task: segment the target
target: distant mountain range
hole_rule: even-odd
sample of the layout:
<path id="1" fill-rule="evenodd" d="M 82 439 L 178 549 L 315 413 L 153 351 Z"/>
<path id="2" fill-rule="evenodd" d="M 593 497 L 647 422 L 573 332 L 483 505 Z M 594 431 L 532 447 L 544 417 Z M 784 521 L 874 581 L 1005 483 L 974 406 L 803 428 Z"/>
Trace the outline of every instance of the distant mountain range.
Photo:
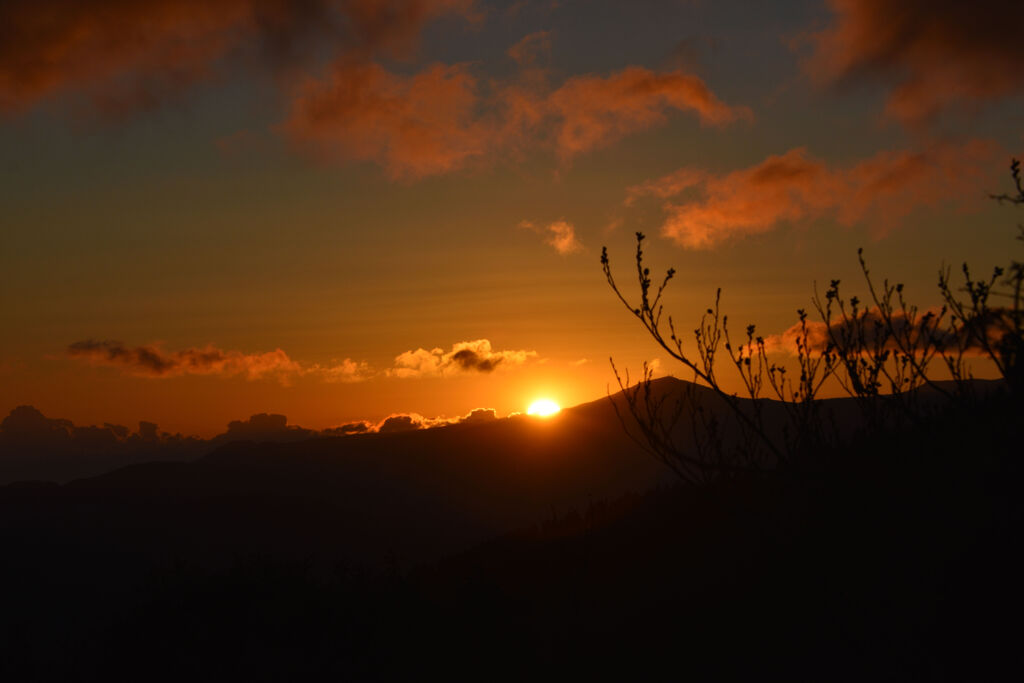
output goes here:
<path id="1" fill-rule="evenodd" d="M 77 543 L 127 547 L 154 557 L 173 554 L 220 561 L 233 555 L 290 549 L 297 555 L 326 552 L 371 563 L 390 555 L 418 561 L 437 557 L 489 537 L 604 500 L 674 482 L 673 474 L 626 434 L 620 415 L 637 431 L 620 394 L 563 410 L 556 416 L 544 419 L 519 415 L 502 419 L 476 419 L 429 429 L 331 436 L 287 426 L 283 416 L 258 416 L 209 441 L 164 438 L 156 449 L 146 451 L 147 439 L 136 434 L 118 442 L 122 450 L 105 451 L 102 445 L 75 453 L 20 452 L 5 419 L 5 452 L 0 462 L 8 481 L 39 457 L 47 468 L 64 474 L 116 466 L 108 472 L 63 483 L 23 482 L 0 487 L 0 505 L 8 510 L 0 526 L 12 519 L 31 519 L 40 532 L 58 537 L 78 535 Z M 670 405 L 686 392 L 718 415 L 727 409 L 709 389 L 673 378 L 656 379 L 650 390 Z M 826 401 L 838 422 L 852 423 L 857 409 L 852 398 Z M 784 410 L 780 404 L 768 401 L 763 408 L 769 428 L 780 432 Z M 65 430 L 59 438 L 48 420 L 50 439 L 76 442 L 81 433 Z M 691 436 L 688 418 L 675 431 L 684 445 Z M 261 440 L 230 441 L 231 434 L 255 436 Z"/>
<path id="2" fill-rule="evenodd" d="M 311 439 L 427 430 L 443 426 L 488 424 L 500 421 L 493 410 L 478 409 L 463 417 L 426 419 L 414 414 L 394 414 L 377 423 L 358 421 L 322 430 L 309 429 L 289 424 L 285 415 L 260 413 L 245 420 L 230 421 L 225 432 L 209 439 L 161 431 L 155 423 L 142 421 L 135 432 L 125 426 L 108 423 L 98 426 L 79 426 L 66 419 L 50 418 L 34 407 L 24 405 L 14 408 L 0 423 L 0 484 L 32 480 L 61 482 L 97 475 L 123 466 L 156 461 L 193 461 L 231 442 L 276 443 L 306 441 Z M 594 402 L 608 409 L 607 398 Z"/>
<path id="3" fill-rule="evenodd" d="M 669 471 L 627 437 L 610 400 L 606 398 L 564 410 L 549 419 L 521 416 L 418 430 L 328 437 L 309 435 L 300 440 L 258 442 L 214 440 L 190 444 L 173 451 L 180 461 L 136 463 L 63 484 L 21 482 L 0 488 L 0 505 L 6 512 L 0 526 L 31 518 L 36 531 L 61 546 L 73 536 L 75 546 L 132 548 L 132 552 L 157 557 L 170 554 L 221 561 L 235 555 L 291 548 L 297 556 L 326 550 L 352 560 L 375 562 L 387 555 L 416 560 L 436 557 L 469 544 L 605 498 L 643 491 L 672 480 Z M 99 451 L 78 456 L 94 467 L 118 462 Z M 663 380 L 661 386 L 675 385 L 676 380 Z"/>

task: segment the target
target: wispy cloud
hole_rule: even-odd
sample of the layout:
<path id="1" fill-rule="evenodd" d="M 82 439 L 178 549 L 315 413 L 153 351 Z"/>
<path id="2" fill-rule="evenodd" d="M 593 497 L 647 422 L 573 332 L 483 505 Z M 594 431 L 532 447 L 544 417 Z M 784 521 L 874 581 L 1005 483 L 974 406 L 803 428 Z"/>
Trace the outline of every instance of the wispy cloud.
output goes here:
<path id="1" fill-rule="evenodd" d="M 345 359 L 333 365 L 304 365 L 292 359 L 282 349 L 258 353 L 246 353 L 235 350 L 225 350 L 210 346 L 173 351 L 166 351 L 156 344 L 131 347 L 115 341 L 84 340 L 69 345 L 66 352 L 69 356 L 92 364 L 115 367 L 135 376 L 151 378 L 162 378 L 189 375 L 207 375 L 227 377 L 242 376 L 250 380 L 270 378 L 286 383 L 298 377 L 311 376 L 330 382 L 356 382 L 369 378 L 372 373 L 367 363 Z"/>
<path id="2" fill-rule="evenodd" d="M 883 151 L 868 159 L 845 167 L 831 167 L 799 147 L 750 167 L 721 175 L 689 167 L 627 189 L 627 206 L 647 195 L 668 200 L 688 190 L 695 192 L 695 198 L 669 201 L 663 205 L 667 216 L 661 231 L 682 246 L 698 249 L 714 247 L 729 239 L 767 232 L 784 222 L 797 223 L 828 216 L 845 226 L 870 218 L 882 230 L 889 229 L 914 209 L 983 197 L 983 186 L 992 176 L 997 149 L 992 143 L 973 141 L 960 145 L 935 145 L 923 151 Z"/>
<path id="3" fill-rule="evenodd" d="M 557 118 L 556 148 L 560 157 L 567 159 L 580 153 L 609 144 L 631 133 L 646 129 L 665 121 L 667 112 L 673 110 L 695 112 L 703 124 L 719 126 L 753 117 L 747 107 L 733 107 L 722 102 L 699 77 L 679 71 L 660 73 L 636 66 L 623 69 L 606 77 L 590 75 L 571 78 L 549 96 L 548 105 Z"/>

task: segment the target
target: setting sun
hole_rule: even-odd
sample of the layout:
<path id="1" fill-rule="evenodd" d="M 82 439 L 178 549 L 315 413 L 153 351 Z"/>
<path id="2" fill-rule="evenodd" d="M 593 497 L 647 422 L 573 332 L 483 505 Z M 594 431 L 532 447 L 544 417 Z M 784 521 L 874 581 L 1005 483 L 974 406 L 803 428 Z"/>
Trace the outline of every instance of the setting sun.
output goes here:
<path id="1" fill-rule="evenodd" d="M 529 406 L 527 414 L 542 417 L 552 416 L 560 411 L 560 405 L 549 399 L 538 399 Z"/>

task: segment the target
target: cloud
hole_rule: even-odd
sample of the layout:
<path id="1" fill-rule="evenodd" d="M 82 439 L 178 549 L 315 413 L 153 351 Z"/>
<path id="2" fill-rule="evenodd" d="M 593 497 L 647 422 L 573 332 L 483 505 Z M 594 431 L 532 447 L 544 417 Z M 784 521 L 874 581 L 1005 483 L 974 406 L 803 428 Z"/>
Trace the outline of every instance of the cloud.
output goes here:
<path id="1" fill-rule="evenodd" d="M 540 228 L 530 221 L 521 221 L 519 227 L 543 234 L 548 233 L 544 240 L 546 244 L 550 245 L 559 253 L 565 255 L 581 251 L 583 246 L 576 236 L 574 226 L 563 219 L 550 224 L 544 228 Z"/>
<path id="2" fill-rule="evenodd" d="M 879 79 L 891 86 L 885 113 L 907 123 L 919 123 L 954 104 L 990 101 L 1019 92 L 1024 83 L 1024 42 L 1020 38 L 1020 28 L 1024 23 L 1024 5 L 1017 0 L 981 0 L 974 2 L 905 0 L 895 3 L 885 0 L 829 0 L 836 17 L 833 25 L 812 37 L 815 52 L 806 63 L 807 70 L 819 82 L 842 83 L 869 78 Z"/>
<path id="3" fill-rule="evenodd" d="M 316 364 L 305 366 L 293 360 L 281 349 L 260 353 L 245 353 L 233 350 L 224 350 L 211 346 L 171 352 L 165 351 L 155 344 L 133 347 L 114 341 L 83 340 L 69 345 L 66 352 L 69 356 L 96 365 L 113 366 L 138 377 L 159 378 L 187 375 L 244 376 L 250 380 L 275 378 L 284 383 L 301 376 L 315 376 L 329 382 L 354 382 L 366 379 L 372 374 L 368 365 L 347 359 L 329 367 Z"/>
<path id="4" fill-rule="evenodd" d="M 551 224 L 546 228 L 551 234 L 546 243 L 554 247 L 557 252 L 564 255 L 581 251 L 583 247 L 582 243 L 577 239 L 573 225 L 563 220 Z"/>
<path id="5" fill-rule="evenodd" d="M 323 430 L 322 434 L 326 436 L 342 436 L 356 434 L 368 433 L 374 431 L 374 425 L 366 420 L 361 420 L 354 422 L 347 423 L 336 427 L 328 428 Z"/>
<path id="6" fill-rule="evenodd" d="M 128 464 L 152 459 L 175 460 L 197 457 L 202 454 L 207 443 L 196 438 L 159 432 L 156 424 L 142 421 L 136 434 L 123 425 L 105 423 L 100 426 L 76 426 L 70 420 L 47 417 L 35 407 L 23 405 L 15 408 L 0 422 L 0 460 L 4 465 L 0 470 L 0 483 L 29 479 L 61 480 L 90 475 Z"/>
<path id="7" fill-rule="evenodd" d="M 461 169 L 475 162 L 502 156 L 513 159 L 529 147 L 550 147 L 564 164 L 582 153 L 614 143 L 626 135 L 661 124 L 672 110 L 695 112 L 705 124 L 722 125 L 751 116 L 748 109 L 724 105 L 698 77 L 679 72 L 659 73 L 633 66 L 607 76 L 589 75 L 573 77 L 554 90 L 535 74 L 516 83 L 480 82 L 466 65 L 431 64 L 413 75 L 397 74 L 378 64 L 341 58 L 322 79 L 307 79 L 295 92 L 288 117 L 279 129 L 298 147 L 323 160 L 371 161 L 383 167 L 392 180 L 412 180 Z"/>
<path id="8" fill-rule="evenodd" d="M 449 352 L 439 348 L 428 350 L 422 348 L 402 353 L 395 358 L 394 367 L 386 372 L 389 376 L 401 378 L 430 377 L 446 376 L 452 373 L 464 373 L 468 372 L 489 373 L 500 367 L 507 367 L 520 365 L 537 356 L 536 351 L 516 350 L 493 351 L 489 339 L 455 343 Z"/>
<path id="9" fill-rule="evenodd" d="M 429 429 L 460 424 L 484 424 L 496 421 L 498 418 L 495 410 L 490 408 L 479 408 L 473 410 L 465 416 L 450 418 L 440 417 L 428 418 L 416 413 L 396 413 L 388 416 L 375 425 L 369 427 L 368 431 L 379 433 L 389 433 L 413 431 L 423 429 Z"/>
<path id="10" fill-rule="evenodd" d="M 1004 310 L 993 310 L 986 319 L 974 321 L 968 326 L 954 330 L 947 325 L 936 325 L 936 319 L 942 312 L 935 307 L 919 313 L 913 321 L 899 310 L 890 315 L 891 325 L 887 324 L 878 307 L 861 311 L 856 320 L 838 318 L 827 324 L 823 321 L 807 321 L 806 326 L 806 346 L 808 351 L 819 354 L 829 349 L 835 339 L 843 346 L 853 349 L 859 348 L 868 355 L 878 350 L 887 351 L 898 351 L 902 342 L 903 349 L 919 353 L 930 348 L 962 349 L 967 355 L 983 355 L 982 338 L 994 349 L 998 349 L 1005 334 L 1012 334 L 1012 313 Z M 804 332 L 800 323 L 796 323 L 782 333 L 764 337 L 765 352 L 797 355 Z"/>
<path id="11" fill-rule="evenodd" d="M 258 442 L 275 441 L 297 441 L 311 438 L 316 435 L 314 431 L 288 424 L 286 415 L 262 413 L 253 415 L 248 420 L 234 420 L 229 422 L 225 433 L 215 436 L 213 441 L 254 441 Z"/>
<path id="12" fill-rule="evenodd" d="M 412 76 L 407 77 L 392 73 L 377 64 L 340 62 L 325 80 L 309 80 L 301 87 L 292 103 L 291 114 L 281 128 L 296 144 L 319 157 L 371 161 L 385 167 L 391 179 L 412 179 L 446 172 L 459 168 L 488 151 L 492 135 L 486 123 L 477 118 L 476 80 L 465 67 L 435 64 Z"/>
<path id="13" fill-rule="evenodd" d="M 473 410 L 465 416 L 459 419 L 459 424 L 483 424 L 493 422 L 497 420 L 497 415 L 495 410 L 490 408 L 479 408 Z"/>
<path id="14" fill-rule="evenodd" d="M 409 56 L 424 25 L 439 17 L 454 14 L 474 23 L 481 17 L 474 0 L 137 0 L 50 1 L 10 0 L 0 4 L 0 113 L 26 110 L 50 98 L 71 94 L 83 97 L 100 113 L 121 116 L 156 107 L 202 83 L 215 82 L 240 67 L 273 76 L 287 92 L 289 114 L 279 128 L 295 145 L 320 158 L 371 162 L 381 165 L 392 179 L 412 180 L 453 171 L 495 156 L 514 158 L 531 146 L 551 147 L 564 164 L 584 152 L 614 143 L 626 135 L 663 123 L 672 111 L 694 112 L 704 124 L 721 125 L 750 116 L 749 109 L 724 105 L 700 78 L 680 71 L 657 72 L 634 66 L 608 75 L 580 74 L 553 88 L 533 62 L 549 48 L 550 32 L 531 33 L 508 50 L 522 72 L 507 83 L 478 79 L 465 64 L 432 64 L 408 76 L 380 66 L 378 58 Z M 230 150 L 246 140 L 228 137 L 219 142 Z M 326 60 L 331 65 L 323 76 L 308 75 Z"/>
<path id="15" fill-rule="evenodd" d="M 23 446 L 59 446 L 69 443 L 75 428 L 72 422 L 68 420 L 47 418 L 37 409 L 32 406 L 23 405 L 15 408 L 0 422 L 0 440 L 6 443 Z"/>
<path id="16" fill-rule="evenodd" d="M 646 195 L 667 199 L 691 189 L 697 196 L 688 200 L 666 202 L 664 206 L 667 217 L 661 231 L 682 246 L 697 249 L 712 248 L 730 239 L 767 232 L 784 222 L 797 223 L 830 216 L 843 225 L 852 225 L 871 218 L 878 229 L 888 230 L 917 207 L 939 205 L 948 201 L 962 201 L 983 196 L 982 189 L 992 172 L 997 147 L 987 142 L 973 141 L 960 145 L 935 145 L 922 152 L 883 151 L 868 159 L 845 167 L 832 167 L 799 148 L 769 158 L 752 167 L 720 175 L 690 167 L 627 189 L 627 205 Z"/>
<path id="17" fill-rule="evenodd" d="M 588 75 L 571 78 L 550 95 L 549 104 L 559 121 L 556 145 L 559 156 L 564 159 L 595 148 L 607 145 L 631 133 L 649 128 L 664 121 L 668 110 L 692 111 L 698 115 L 702 123 L 718 126 L 753 117 L 746 107 L 732 107 L 721 102 L 699 77 L 678 71 L 658 73 L 639 67 L 629 67 L 606 77 Z"/>
<path id="18" fill-rule="evenodd" d="M 44 3 L 14 0 L 0 5 L 0 108 L 8 110 L 27 107 L 48 95 L 70 89 L 87 89 L 98 100 L 113 101 L 128 98 L 141 101 L 155 97 L 157 91 L 179 88 L 210 76 L 209 65 L 226 53 L 238 40 L 237 32 L 252 21 L 251 7 L 243 2 L 208 3 L 184 0 L 152 0 L 144 2 L 105 1 L 84 3 L 69 0 Z"/>
<path id="19" fill-rule="evenodd" d="M 475 7 L 475 0 L 348 0 L 341 4 L 355 30 L 355 34 L 363 44 L 375 51 L 385 49 L 398 56 L 408 53 L 426 23 L 444 14 L 456 14 L 471 22 L 477 22 L 482 18 Z"/>
<path id="20" fill-rule="evenodd" d="M 257 67 L 270 66 L 272 70 L 317 59 L 324 48 L 340 53 L 370 55 L 380 52 L 396 55 L 408 53 L 424 23 L 447 12 L 473 17 L 473 0 L 216 0 L 93 0 L 86 3 L 75 0 L 8 0 L 0 4 L 0 111 L 23 110 L 50 96 L 71 92 L 85 93 L 102 112 L 120 113 L 158 105 L 163 99 L 201 82 L 218 78 L 226 58 L 235 57 Z"/>
<path id="21" fill-rule="evenodd" d="M 551 31 L 537 31 L 526 36 L 507 50 L 506 54 L 518 64 L 526 66 L 531 65 L 538 61 L 541 57 L 550 53 L 551 45 Z"/>
<path id="22" fill-rule="evenodd" d="M 375 431 L 378 433 L 391 433 L 413 431 L 423 428 L 422 417 L 417 415 L 402 414 L 400 415 L 393 415 L 386 418 L 378 425 Z"/>
<path id="23" fill-rule="evenodd" d="M 665 199 L 679 194 L 685 190 L 699 185 L 707 179 L 708 175 L 704 170 L 689 168 L 682 168 L 661 178 L 650 180 L 627 189 L 627 198 L 625 202 L 626 206 L 631 206 L 641 197 L 650 196 Z"/>
<path id="24" fill-rule="evenodd" d="M 323 366 L 319 364 L 314 364 L 303 369 L 300 374 L 310 376 L 315 376 L 328 383 L 350 383 L 363 381 L 372 377 L 375 373 L 368 363 L 361 361 L 359 362 L 346 358 L 331 365 Z"/>

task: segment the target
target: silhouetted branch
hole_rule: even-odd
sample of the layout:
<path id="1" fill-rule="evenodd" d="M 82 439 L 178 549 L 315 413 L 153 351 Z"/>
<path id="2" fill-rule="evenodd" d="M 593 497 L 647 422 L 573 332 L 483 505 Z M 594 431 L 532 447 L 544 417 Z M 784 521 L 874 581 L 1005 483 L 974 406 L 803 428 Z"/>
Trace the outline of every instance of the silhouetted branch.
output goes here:
<path id="1" fill-rule="evenodd" d="M 742 343 L 732 341 L 727 317 L 720 310 L 721 290 L 716 290 L 714 305 L 706 309 L 693 333 L 695 352 L 687 351 L 671 315 L 665 316 L 662 296 L 677 271 L 670 268 L 656 288 L 644 263 L 644 235 L 638 232 L 634 259 L 640 300 L 633 304 L 623 293 L 612 275 L 607 248 L 602 248 L 601 265 L 611 290 L 661 348 L 694 375 L 694 380 L 669 410 L 668 396 L 652 393 L 653 372 L 645 362 L 641 379 L 634 385 L 611 363 L 632 422 L 615 406 L 616 413 L 631 438 L 688 482 L 703 483 L 724 474 L 803 469 L 843 442 L 833 416 L 824 412 L 818 394 L 827 381 L 833 380 L 861 406 L 862 429 L 869 431 L 900 429 L 907 421 L 918 425 L 928 416 L 919 389 L 926 387 L 948 402 L 971 399 L 973 388 L 967 357 L 974 355 L 990 360 L 1016 397 L 1024 394 L 1024 262 L 1013 261 L 1007 271 L 997 266 L 989 277 L 976 281 L 966 263 L 962 267 L 964 286 L 954 289 L 949 268 L 940 268 L 938 286 L 944 302 L 941 307 L 924 311 L 907 301 L 903 285 L 883 280 L 879 287 L 873 280 L 861 249 L 857 257 L 871 298 L 866 306 L 856 297 L 842 298 L 838 279 L 831 282 L 823 297 L 815 291 L 812 301 L 820 321 L 809 323 L 806 310 L 797 310 L 799 321 L 795 340 L 797 379 L 769 358 L 767 345 L 753 325 L 747 325 Z M 719 351 L 723 348 L 744 389 L 745 397 L 724 390 L 717 375 Z M 733 419 L 727 436 L 717 415 L 697 399 L 696 382 L 707 386 Z M 1019 195 L 991 195 L 995 199 L 1022 205 L 1024 197 L 1019 161 L 1014 158 L 1010 170 Z M 689 446 L 679 442 L 677 432 L 683 413 L 689 411 L 691 431 Z M 939 360 L 953 382 L 953 390 L 936 380 L 931 366 Z M 1008 298 L 1009 306 L 990 305 L 992 295 Z M 820 334 L 811 334 L 815 325 L 824 328 Z M 1016 239 L 1024 240 L 1024 225 Z"/>

